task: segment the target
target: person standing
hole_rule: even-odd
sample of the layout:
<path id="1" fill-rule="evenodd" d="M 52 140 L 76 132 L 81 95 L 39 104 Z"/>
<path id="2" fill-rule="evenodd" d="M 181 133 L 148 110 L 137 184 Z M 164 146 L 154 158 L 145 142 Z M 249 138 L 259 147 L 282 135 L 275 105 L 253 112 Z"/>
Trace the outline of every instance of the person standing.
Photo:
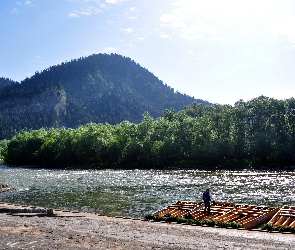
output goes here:
<path id="1" fill-rule="evenodd" d="M 203 194 L 203 198 L 205 206 L 204 211 L 205 215 L 206 213 L 207 211 L 207 215 L 210 215 L 210 202 L 212 198 L 209 187 Z"/>

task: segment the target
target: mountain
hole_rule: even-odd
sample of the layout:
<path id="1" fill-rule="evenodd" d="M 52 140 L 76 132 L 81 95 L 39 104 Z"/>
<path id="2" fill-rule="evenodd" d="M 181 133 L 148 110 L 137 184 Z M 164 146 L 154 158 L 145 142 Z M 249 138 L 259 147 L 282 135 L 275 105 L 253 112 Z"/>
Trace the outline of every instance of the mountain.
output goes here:
<path id="1" fill-rule="evenodd" d="M 20 82 L 16 82 L 6 78 L 0 78 L 0 139 L 9 138 L 21 130 L 26 129 L 37 129 L 43 127 L 73 127 L 90 122 L 115 124 L 125 120 L 135 123 L 140 121 L 145 111 L 155 118 L 161 116 L 163 110 L 172 108 L 176 111 L 181 110 L 183 106 L 194 102 L 208 104 L 208 102 L 180 93 L 165 84 L 150 72 L 129 58 L 116 54 L 95 54 L 88 57 L 83 57 L 56 65 L 35 74 L 31 77 Z"/>

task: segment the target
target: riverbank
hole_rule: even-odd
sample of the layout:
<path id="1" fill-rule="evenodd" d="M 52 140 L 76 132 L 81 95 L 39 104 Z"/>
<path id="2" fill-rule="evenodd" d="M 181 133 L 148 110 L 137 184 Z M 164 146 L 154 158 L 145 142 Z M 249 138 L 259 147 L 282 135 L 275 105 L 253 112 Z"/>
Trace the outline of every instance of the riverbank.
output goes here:
<path id="1" fill-rule="evenodd" d="M 206 227 L 185 225 L 170 223 L 151 222 L 138 219 L 110 217 L 97 215 L 89 213 L 80 213 L 65 211 L 57 211 L 54 216 L 43 216 L 35 214 L 17 214 L 11 215 L 4 213 L 0 213 L 0 249 L 58 249 L 62 250 L 75 249 L 115 249 L 119 250 L 124 249 L 132 250 L 145 249 L 210 249 L 214 250 L 227 249 L 247 249 L 251 250 L 266 249 L 295 249 L 295 238 L 294 234 L 271 233 L 256 231 Z"/>
<path id="2" fill-rule="evenodd" d="M 5 192 L 13 191 L 14 189 L 5 184 L 0 184 L 0 193 Z"/>

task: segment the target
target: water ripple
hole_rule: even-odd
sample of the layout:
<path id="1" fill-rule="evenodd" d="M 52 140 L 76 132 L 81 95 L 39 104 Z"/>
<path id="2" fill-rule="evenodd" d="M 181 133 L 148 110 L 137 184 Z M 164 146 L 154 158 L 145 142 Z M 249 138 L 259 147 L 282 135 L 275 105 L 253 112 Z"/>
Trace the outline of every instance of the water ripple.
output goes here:
<path id="1" fill-rule="evenodd" d="M 4 183 L 16 188 L 17 192 L 0 194 L 1 201 L 58 208 L 102 213 L 114 216 L 118 215 L 140 217 L 157 210 L 177 200 L 200 200 L 202 192 L 210 186 L 215 200 L 262 205 L 280 206 L 284 204 L 294 205 L 295 201 L 295 176 L 293 172 L 237 171 L 211 171 L 189 170 L 92 170 L 67 170 L 49 169 L 13 168 L 0 164 L 0 183 Z"/>

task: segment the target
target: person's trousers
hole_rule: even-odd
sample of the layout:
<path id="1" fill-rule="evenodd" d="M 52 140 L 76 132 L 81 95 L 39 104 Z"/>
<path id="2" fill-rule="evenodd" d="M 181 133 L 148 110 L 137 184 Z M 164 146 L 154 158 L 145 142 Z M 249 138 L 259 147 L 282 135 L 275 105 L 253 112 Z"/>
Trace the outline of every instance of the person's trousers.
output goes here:
<path id="1" fill-rule="evenodd" d="M 205 214 L 207 210 L 207 214 L 210 214 L 210 201 L 208 200 L 204 200 L 205 208 L 204 207 L 204 212 Z"/>

